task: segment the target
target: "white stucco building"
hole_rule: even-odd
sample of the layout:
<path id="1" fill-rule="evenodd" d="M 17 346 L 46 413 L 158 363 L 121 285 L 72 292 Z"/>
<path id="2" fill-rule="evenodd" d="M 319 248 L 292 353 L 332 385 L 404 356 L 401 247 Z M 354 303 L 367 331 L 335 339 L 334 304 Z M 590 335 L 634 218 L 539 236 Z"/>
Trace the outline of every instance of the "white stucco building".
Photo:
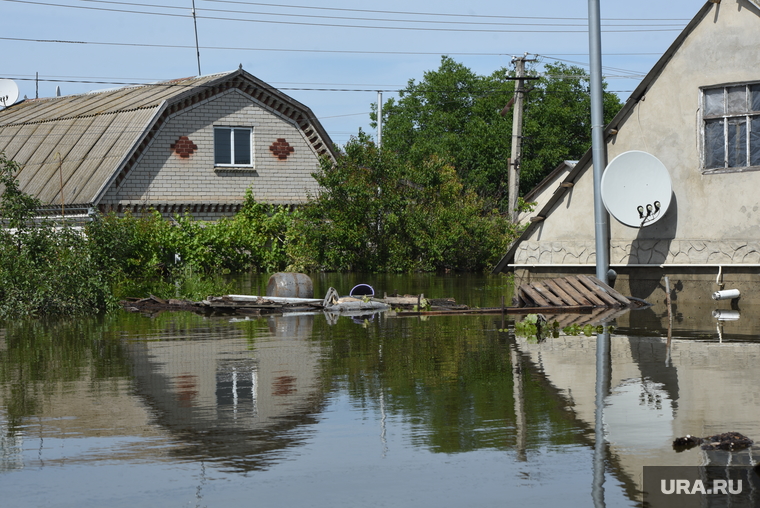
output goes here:
<path id="1" fill-rule="evenodd" d="M 658 222 L 643 228 L 628 227 L 609 217 L 609 258 L 611 266 L 618 274 L 616 289 L 646 299 L 660 286 L 663 275 L 669 275 L 675 287 L 689 288 L 691 284 L 722 283 L 740 288 L 743 296 L 752 293 L 760 280 L 760 73 L 760 7 L 752 0 L 710 0 L 701 9 L 648 74 L 605 130 L 607 161 L 612 161 L 618 155 L 633 149 L 655 155 L 666 167 L 673 185 L 670 208 Z M 594 273 L 596 259 L 592 156 L 590 151 L 577 162 L 565 162 L 525 198 L 538 204 L 534 211 L 521 217 L 527 228 L 499 264 L 496 271 L 514 271 L 518 279 L 552 277 L 568 273 Z"/>

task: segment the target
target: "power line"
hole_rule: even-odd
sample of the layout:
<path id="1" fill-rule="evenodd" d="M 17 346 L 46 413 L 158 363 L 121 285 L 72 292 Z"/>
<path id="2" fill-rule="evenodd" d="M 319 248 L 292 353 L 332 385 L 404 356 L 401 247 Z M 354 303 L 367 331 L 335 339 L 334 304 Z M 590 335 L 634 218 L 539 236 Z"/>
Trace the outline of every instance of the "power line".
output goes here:
<path id="1" fill-rule="evenodd" d="M 495 25 L 502 26 L 506 25 L 527 26 L 587 26 L 587 22 L 583 19 L 573 18 L 557 18 L 507 17 L 503 19 L 525 19 L 552 20 L 560 23 L 507 23 L 503 21 L 498 22 L 466 21 L 447 21 L 431 20 L 383 19 L 363 17 L 337 16 L 332 16 L 309 14 L 246 11 L 227 9 L 213 9 L 205 8 L 201 11 L 222 13 L 291 17 L 346 20 L 355 21 L 386 21 L 402 23 L 420 23 L 441 24 L 474 25 L 490 26 Z M 170 9 L 186 11 L 186 7 L 176 6 L 167 6 L 110 0 L 82 0 L 91 3 Z M 664 25 L 654 25 L 650 22 L 645 25 L 630 24 L 630 20 L 625 20 L 627 24 L 609 26 L 682 26 L 682 23 L 668 23 Z M 568 21 L 583 21 L 583 23 L 575 24 L 568 24 Z"/>
<path id="2" fill-rule="evenodd" d="M 413 27 L 358 25 L 353 25 L 329 23 L 317 23 L 290 21 L 247 19 L 196 15 L 197 18 L 212 20 L 272 24 L 277 24 L 334 28 L 378 29 L 389 30 L 464 32 L 473 33 L 586 33 L 586 26 L 579 25 L 577 30 L 565 30 L 554 28 L 543 30 L 531 29 L 527 30 L 513 29 L 504 30 L 494 29 L 477 29 L 448 27 L 444 28 L 426 27 Z M 187 18 L 193 16 L 185 14 L 176 14 L 160 12 L 152 12 L 131 10 L 86 6 L 57 4 L 28 0 L 1 0 L 3 1 L 24 4 L 98 11 L 112 12 L 170 17 Z M 671 28 L 635 29 L 626 29 L 604 30 L 608 32 L 624 33 L 637 32 L 655 32 L 678 31 L 682 30 L 682 26 L 675 26 Z M 556 26 L 543 24 L 542 26 Z M 564 26 L 574 26 L 572 25 L 560 25 Z"/>
<path id="3" fill-rule="evenodd" d="M 578 20 L 587 21 L 587 17 L 570 18 L 566 17 L 547 17 L 525 16 L 480 15 L 474 14 L 418 12 L 402 11 L 396 11 L 344 8 L 292 5 L 252 2 L 247 2 L 231 0 L 204 0 L 208 2 L 247 5 L 292 8 L 334 11 L 372 13 L 412 15 L 437 16 L 464 17 L 496 19 L 557 19 Z M 668 21 L 688 23 L 689 18 L 655 19 L 613 18 L 602 18 L 603 21 Z"/>
<path id="4" fill-rule="evenodd" d="M 508 53 L 476 52 L 430 52 L 408 51 L 375 51 L 353 50 L 331 50 L 309 49 L 258 48 L 242 47 L 202 46 L 199 49 L 208 50 L 260 51 L 285 52 L 319 53 L 360 54 L 415 55 L 448 55 L 471 56 L 503 56 Z M 68 44 L 136 47 L 157 48 L 180 49 L 194 49 L 196 46 L 188 45 L 156 44 L 83 41 L 51 39 L 16 38 L 12 37 L 0 37 L 0 40 L 27 42 Z"/>
<path id="5" fill-rule="evenodd" d="M 266 48 L 211 46 L 200 46 L 200 49 L 209 50 L 240 51 L 296 52 L 301 53 L 317 53 L 399 55 L 439 55 L 476 56 L 508 56 L 517 52 L 468 52 L 446 51 L 393 51 L 359 50 L 304 49 L 300 48 Z M 9 37 L 0 37 L 1 40 L 24 42 L 70 44 L 136 47 L 178 49 L 194 49 L 196 46 L 188 45 L 158 44 L 118 42 L 87 41 Z M 589 64 L 568 60 L 564 60 L 552 55 L 571 56 L 587 56 L 587 53 L 554 53 L 550 55 L 537 55 L 560 61 L 585 65 Z M 605 53 L 605 56 L 661 56 L 661 53 L 650 52 L 628 52 L 624 53 Z"/>
<path id="6" fill-rule="evenodd" d="M 214 86 L 208 85 L 191 83 L 161 82 L 148 83 L 140 82 L 85 80 L 22 77 L 15 77 L 3 76 L 3 78 L 19 81 L 34 81 L 54 83 L 91 84 L 130 87 L 173 87 L 192 88 Z M 375 92 L 379 91 L 391 93 L 407 92 L 407 88 L 393 88 L 379 89 L 379 87 L 357 88 L 324 88 L 302 87 L 275 87 L 270 85 L 261 87 L 268 90 L 291 91 L 345 92 Z M 551 79 L 589 79 L 588 75 L 555 74 L 557 75 L 544 74 L 539 77 Z M 496 88 L 492 89 L 482 89 L 478 90 L 483 96 L 495 93 L 513 93 L 512 89 L 504 90 Z M 462 90 L 453 88 L 449 89 L 435 89 L 425 88 L 425 92 L 454 92 Z M 533 79 L 538 78 L 534 75 Z M 105 92 L 110 90 L 102 90 Z"/>
<path id="7" fill-rule="evenodd" d="M 504 56 L 511 53 L 461 52 L 429 52 L 342 50 L 300 49 L 273 48 L 227 47 L 215 46 L 201 46 L 200 49 L 207 50 L 236 51 L 288 52 L 317 53 L 352 54 L 404 55 L 444 55 L 467 56 Z M 23 42 L 62 44 L 114 46 L 174 49 L 195 49 L 195 46 L 187 45 L 157 44 L 95 41 L 83 41 L 52 39 L 41 39 L 6 37 L 0 37 L 0 40 Z M 608 56 L 659 56 L 661 53 L 609 53 Z M 587 66 L 588 63 L 559 58 L 551 55 L 538 55 L 552 60 Z M 604 66 L 605 69 L 628 74 L 632 77 L 642 76 L 641 72 Z M 627 76 L 605 76 L 605 78 L 618 78 Z M 585 54 L 560 54 L 571 56 L 575 55 L 580 56 Z"/>

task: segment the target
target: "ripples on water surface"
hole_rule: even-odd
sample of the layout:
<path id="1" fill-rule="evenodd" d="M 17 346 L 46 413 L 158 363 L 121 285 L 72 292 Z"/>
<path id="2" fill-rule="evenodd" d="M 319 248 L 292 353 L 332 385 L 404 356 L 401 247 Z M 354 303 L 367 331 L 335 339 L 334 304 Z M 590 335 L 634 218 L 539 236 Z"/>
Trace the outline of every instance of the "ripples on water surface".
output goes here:
<path id="1" fill-rule="evenodd" d="M 23 321 L 0 324 L 0 486 L 4 506 L 107 507 L 162 506 L 386 506 L 443 507 L 520 505 L 585 507 L 593 504 L 595 337 L 561 335 L 539 342 L 504 331 L 500 316 L 454 316 L 423 319 L 380 316 L 368 319 L 342 317 L 332 325 L 322 315 L 233 320 L 180 313 L 145 316 L 117 312 L 110 316 L 66 322 Z M 605 412 L 604 498 L 607 506 L 637 506 L 643 465 L 697 465 L 723 459 L 695 450 L 676 454 L 669 445 L 674 437 L 735 430 L 759 438 L 758 347 L 746 312 L 743 325 L 717 324 L 704 309 L 679 309 L 670 349 L 662 326 L 663 308 L 618 317 L 610 341 L 611 370 Z M 338 276 L 314 281 L 317 295 L 332 284 L 345 294 L 355 282 L 371 282 L 378 292 L 422 292 L 431 297 L 452 297 L 475 306 L 497 305 L 508 290 L 503 278 L 453 277 L 384 278 L 370 281 Z M 261 294 L 261 281 L 245 282 L 243 290 Z"/>

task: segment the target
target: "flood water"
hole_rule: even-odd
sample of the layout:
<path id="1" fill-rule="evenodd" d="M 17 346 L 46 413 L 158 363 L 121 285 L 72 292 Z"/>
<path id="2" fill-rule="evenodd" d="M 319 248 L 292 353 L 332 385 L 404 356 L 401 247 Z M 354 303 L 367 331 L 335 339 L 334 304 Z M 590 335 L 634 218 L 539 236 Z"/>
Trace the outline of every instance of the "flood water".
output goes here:
<path id="1" fill-rule="evenodd" d="M 328 317 L 323 314 L 252 318 L 206 317 L 188 313 L 163 313 L 151 316 L 121 312 L 106 316 L 66 321 L 17 321 L 0 323 L 0 487 L 3 507 L 234 507 L 424 507 L 501 506 L 624 507 L 641 505 L 642 466 L 747 463 L 760 455 L 758 447 L 733 454 L 693 450 L 677 453 L 670 447 L 674 437 L 736 431 L 760 440 L 760 342 L 753 308 L 730 309 L 726 302 L 676 307 L 669 342 L 667 313 L 660 294 L 650 309 L 625 313 L 608 321 L 609 371 L 605 373 L 603 428 L 595 424 L 597 334 L 561 334 L 541 340 L 515 335 L 512 320 L 499 315 Z M 422 293 L 431 298 L 452 297 L 471 306 L 497 306 L 512 291 L 505 278 L 478 276 L 330 276 L 315 277 L 315 294 L 320 297 L 331 285 L 344 295 L 358 282 L 371 284 L 377 293 Z M 263 295 L 266 279 L 240 280 L 239 292 Z M 556 316 L 548 319 L 583 325 L 589 316 Z M 712 313 L 731 310 L 730 320 L 718 321 Z"/>

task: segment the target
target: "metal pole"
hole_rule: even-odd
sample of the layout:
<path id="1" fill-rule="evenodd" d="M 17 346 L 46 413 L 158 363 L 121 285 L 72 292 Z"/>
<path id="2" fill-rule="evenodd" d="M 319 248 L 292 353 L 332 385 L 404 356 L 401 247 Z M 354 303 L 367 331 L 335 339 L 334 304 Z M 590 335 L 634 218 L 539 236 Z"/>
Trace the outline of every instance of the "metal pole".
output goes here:
<path id="1" fill-rule="evenodd" d="M 515 96 L 514 100 L 511 153 L 508 176 L 508 206 L 510 215 L 512 222 L 516 223 L 518 219 L 518 213 L 517 208 L 519 193 L 519 185 L 521 154 L 522 125 L 523 121 L 523 108 L 524 80 L 520 78 L 524 76 L 525 57 L 516 57 L 512 59 L 516 66 Z"/>
<path id="2" fill-rule="evenodd" d="M 603 96 L 601 62 L 601 41 L 600 0 L 589 0 L 589 40 L 592 141 L 594 197 L 595 238 L 596 254 L 596 277 L 604 283 L 608 283 L 609 257 L 609 237 L 608 214 L 604 206 L 601 195 L 601 180 L 604 169 L 607 165 L 603 118 Z"/>
<path id="3" fill-rule="evenodd" d="M 383 121 L 382 114 L 382 92 L 378 90 L 377 109 L 377 145 L 380 149 L 382 145 L 382 125 Z"/>
<path id="4" fill-rule="evenodd" d="M 198 35 L 196 15 L 195 4 L 194 0 L 192 2 L 192 13 L 194 24 L 195 36 L 197 56 L 198 76 L 202 75 L 201 71 L 200 56 L 199 48 Z"/>

